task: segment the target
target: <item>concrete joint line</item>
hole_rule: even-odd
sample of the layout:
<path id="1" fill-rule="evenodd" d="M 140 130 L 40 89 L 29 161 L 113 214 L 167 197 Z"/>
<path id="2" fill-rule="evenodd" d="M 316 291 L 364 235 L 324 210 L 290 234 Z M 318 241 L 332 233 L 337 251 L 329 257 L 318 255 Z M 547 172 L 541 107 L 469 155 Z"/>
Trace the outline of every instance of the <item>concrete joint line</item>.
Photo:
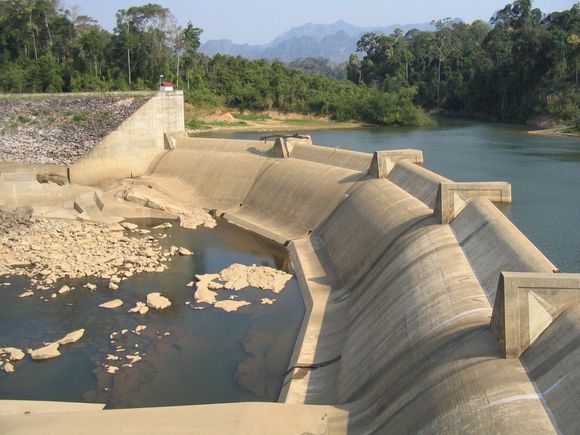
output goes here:
<path id="1" fill-rule="evenodd" d="M 533 343 L 569 305 L 580 302 L 580 274 L 512 272 L 501 272 L 492 314 L 491 327 L 498 340 L 500 348 L 505 354 L 505 358 L 519 358 Z"/>

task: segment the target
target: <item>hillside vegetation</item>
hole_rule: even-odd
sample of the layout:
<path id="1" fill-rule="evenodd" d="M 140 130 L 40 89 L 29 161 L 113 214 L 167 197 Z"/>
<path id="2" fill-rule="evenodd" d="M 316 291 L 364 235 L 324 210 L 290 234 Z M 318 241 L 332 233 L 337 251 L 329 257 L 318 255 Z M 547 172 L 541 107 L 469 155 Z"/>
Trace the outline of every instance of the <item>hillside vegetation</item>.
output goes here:
<path id="1" fill-rule="evenodd" d="M 334 67 L 324 60 L 308 59 L 287 66 L 278 61 L 254 60 L 222 55 L 209 57 L 199 53 L 201 30 L 190 23 L 184 28 L 179 27 L 170 11 L 162 6 L 151 4 L 118 10 L 115 31 L 107 32 L 88 16 L 73 17 L 67 10 L 59 9 L 57 0 L 9 0 L 0 3 L 0 92 L 57 92 L 153 89 L 158 86 L 161 74 L 185 92 L 187 100 L 199 106 L 235 108 L 239 111 L 279 111 L 328 116 L 336 120 L 357 120 L 389 125 L 422 125 L 431 121 L 424 111 L 447 111 L 503 120 L 526 121 L 540 114 L 548 124 L 559 121 L 577 126 L 580 116 L 578 82 L 580 55 L 580 3 L 568 10 L 547 15 L 533 8 L 530 0 L 517 0 L 496 13 L 488 25 L 480 20 L 469 25 L 450 19 L 434 21 L 435 31 L 395 31 L 390 35 L 367 33 L 357 43 L 358 56 L 353 53 L 346 68 L 347 80 L 341 80 Z"/>

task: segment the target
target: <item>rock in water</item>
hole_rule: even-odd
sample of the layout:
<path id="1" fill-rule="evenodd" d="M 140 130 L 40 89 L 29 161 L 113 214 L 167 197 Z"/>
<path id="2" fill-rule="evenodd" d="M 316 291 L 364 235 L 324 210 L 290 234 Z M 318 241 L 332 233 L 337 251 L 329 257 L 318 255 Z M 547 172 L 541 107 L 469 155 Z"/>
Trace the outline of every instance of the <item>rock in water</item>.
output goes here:
<path id="1" fill-rule="evenodd" d="M 77 341 L 84 335 L 85 329 L 79 329 L 68 334 L 56 342 L 60 345 L 64 345 L 76 342 Z"/>
<path id="2" fill-rule="evenodd" d="M 184 247 L 180 247 L 178 250 L 179 255 L 184 256 L 189 256 L 193 255 L 193 252 Z"/>
<path id="3" fill-rule="evenodd" d="M 10 363 L 9 362 L 4 365 L 3 369 L 7 374 L 11 374 L 14 373 L 14 366 Z"/>
<path id="4" fill-rule="evenodd" d="M 214 304 L 216 301 L 217 292 L 213 291 L 208 288 L 208 284 L 212 282 L 212 280 L 219 278 L 219 274 L 206 274 L 202 275 L 196 275 L 195 277 L 197 281 L 198 281 L 196 285 L 197 289 L 195 293 L 194 292 L 194 297 L 197 303 L 201 303 Z"/>
<path id="5" fill-rule="evenodd" d="M 69 286 L 65 285 L 61 287 L 58 291 L 59 294 L 61 294 L 69 292 L 71 290 Z"/>
<path id="6" fill-rule="evenodd" d="M 116 299 L 100 304 L 99 307 L 108 309 L 112 309 L 120 307 L 123 305 L 123 301 L 119 299 Z"/>
<path id="7" fill-rule="evenodd" d="M 244 306 L 250 305 L 250 302 L 239 300 L 222 300 L 215 303 L 214 306 L 227 312 L 234 312 L 238 310 L 240 308 Z"/>
<path id="8" fill-rule="evenodd" d="M 10 361 L 18 361 L 24 358 L 25 354 L 22 350 L 17 348 L 11 347 L 6 347 L 4 348 L 0 348 L 0 355 L 3 355 L 8 354 L 8 357 Z"/>
<path id="9" fill-rule="evenodd" d="M 58 350 L 59 346 L 59 342 L 55 342 L 43 347 L 33 350 L 30 355 L 33 360 L 41 360 L 54 358 L 59 356 L 62 354 Z"/>
<path id="10" fill-rule="evenodd" d="M 147 295 L 147 306 L 154 309 L 160 310 L 165 309 L 171 305 L 171 303 L 169 299 L 163 296 L 159 292 L 155 292 Z"/>
<path id="11" fill-rule="evenodd" d="M 145 303 L 141 302 L 137 302 L 135 307 L 128 310 L 128 313 L 135 313 L 144 314 L 148 312 L 149 308 Z"/>

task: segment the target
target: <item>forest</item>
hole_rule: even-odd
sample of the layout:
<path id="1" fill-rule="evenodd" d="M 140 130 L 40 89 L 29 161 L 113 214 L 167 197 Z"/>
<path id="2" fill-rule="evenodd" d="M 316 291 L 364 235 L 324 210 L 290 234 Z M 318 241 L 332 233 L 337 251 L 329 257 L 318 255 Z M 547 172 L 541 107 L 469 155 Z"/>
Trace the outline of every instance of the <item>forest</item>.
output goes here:
<path id="1" fill-rule="evenodd" d="M 533 6 L 531 0 L 517 0 L 495 13 L 488 22 L 476 21 L 470 24 L 444 18 L 434 21 L 437 30 L 429 32 L 414 30 L 404 33 L 397 29 L 390 35 L 368 33 L 362 36 L 343 73 L 324 59 L 302 59 L 286 65 L 278 61 L 256 60 L 220 55 L 208 57 L 198 52 L 202 30 L 190 22 L 184 27 L 179 26 L 171 11 L 155 3 L 117 10 L 115 29 L 110 33 L 89 16 L 75 15 L 60 6 L 59 0 L 9 0 L 0 2 L 0 93 L 68 92 L 155 89 L 162 75 L 185 93 L 186 99 L 197 105 L 232 108 L 241 111 L 275 110 L 328 116 L 336 120 L 355 120 L 386 125 L 421 125 L 431 122 L 427 113 L 447 113 L 491 120 L 522 122 L 543 118 L 580 128 L 580 2 L 568 10 L 546 14 Z"/>

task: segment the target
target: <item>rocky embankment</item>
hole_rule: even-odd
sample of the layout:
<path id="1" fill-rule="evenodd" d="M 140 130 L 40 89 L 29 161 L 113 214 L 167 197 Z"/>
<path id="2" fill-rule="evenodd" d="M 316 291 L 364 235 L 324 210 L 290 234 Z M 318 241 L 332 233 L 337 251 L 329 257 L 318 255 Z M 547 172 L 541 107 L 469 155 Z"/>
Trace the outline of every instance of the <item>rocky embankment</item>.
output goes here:
<path id="1" fill-rule="evenodd" d="M 168 267 L 164 264 L 180 249 L 163 250 L 153 236 L 147 235 L 149 230 L 138 230 L 130 231 L 120 226 L 120 231 L 115 231 L 106 225 L 86 223 L 69 220 L 49 220 L 33 217 L 25 213 L 0 211 L 0 275 L 24 275 L 30 277 L 31 289 L 20 296 L 32 296 L 34 291 L 47 290 L 61 278 L 71 278 L 94 277 L 110 279 L 110 286 L 113 290 L 121 280 L 140 272 L 162 272 Z M 145 237 L 131 237 L 133 232 Z"/>
<path id="2" fill-rule="evenodd" d="M 19 96 L 12 99 L 0 99 L 0 162 L 67 164 L 73 163 L 89 151 L 105 136 L 116 128 L 148 100 L 149 96 L 118 96 L 114 95 L 66 96 L 48 96 L 40 98 Z"/>
<path id="3" fill-rule="evenodd" d="M 173 224 L 166 222 L 146 230 L 131 222 L 109 225 L 71 220 L 53 220 L 31 216 L 31 207 L 21 207 L 11 211 L 0 210 L 0 278 L 17 275 L 29 277 L 29 286 L 17 293 L 23 303 L 37 297 L 46 302 L 66 300 L 66 293 L 84 291 L 87 295 L 96 294 L 106 286 L 116 295 L 98 305 L 100 312 L 116 310 L 121 324 L 135 322 L 129 318 L 147 322 L 146 312 L 171 310 L 172 301 L 160 292 L 152 292 L 139 298 L 123 296 L 119 288 L 122 281 L 142 272 L 162 272 L 167 269 L 166 263 L 174 256 L 191 256 L 196 254 L 184 247 L 161 245 L 158 240 L 168 237 L 164 230 L 172 228 Z M 250 305 L 250 301 L 239 299 L 237 294 L 227 296 L 219 290 L 241 290 L 251 287 L 267 291 L 269 296 L 279 294 L 293 275 L 267 266 L 234 264 L 214 274 L 195 275 L 195 280 L 185 286 L 196 287 L 192 300 L 184 303 L 194 309 L 203 309 L 209 306 L 230 313 Z M 118 375 L 125 383 L 130 377 L 129 371 L 143 360 L 148 361 L 150 351 L 155 357 L 161 338 L 169 346 L 174 342 L 171 332 L 149 329 L 145 323 L 112 331 L 109 335 L 111 348 L 106 355 L 97 359 L 95 371 L 101 395 L 112 390 L 111 375 Z M 60 357 L 63 346 L 78 341 L 86 333 L 84 328 L 69 333 L 60 339 L 33 343 L 31 348 L 19 348 L 7 343 L 0 343 L 0 369 L 9 375 L 14 373 L 27 354 L 31 360 L 46 360 Z M 137 188 L 122 197 L 132 202 L 162 210 L 171 210 L 179 215 L 181 225 L 187 228 L 216 227 L 216 221 L 205 211 L 191 208 L 178 208 L 160 195 Z M 252 386 L 255 373 L 246 363 L 240 370 L 240 377 Z M 259 304 L 272 305 L 277 299 L 262 297 Z M 60 280 L 73 280 L 83 277 L 82 284 L 71 281 L 66 285 Z M 10 287 L 12 283 L 0 281 L 0 286 Z M 106 279 L 104 286 L 100 279 Z M 267 366 L 266 362 L 258 367 Z"/>

